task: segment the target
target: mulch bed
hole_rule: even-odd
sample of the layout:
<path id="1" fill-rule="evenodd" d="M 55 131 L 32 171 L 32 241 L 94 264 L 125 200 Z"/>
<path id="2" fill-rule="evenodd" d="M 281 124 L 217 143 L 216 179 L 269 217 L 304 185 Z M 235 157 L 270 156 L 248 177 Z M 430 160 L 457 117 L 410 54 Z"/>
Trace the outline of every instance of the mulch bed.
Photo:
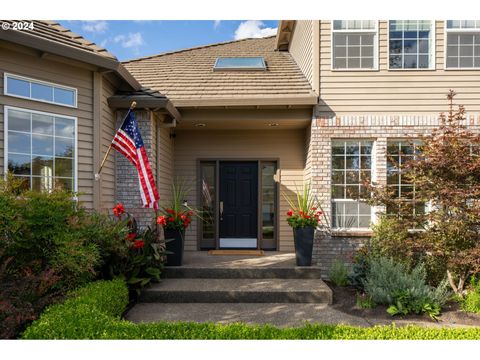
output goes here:
<path id="1" fill-rule="evenodd" d="M 344 287 L 338 287 L 327 281 L 327 283 L 333 292 L 333 303 L 330 307 L 347 314 L 360 317 L 364 319 L 372 325 L 382 324 L 390 324 L 393 322 L 403 325 L 410 323 L 430 325 L 453 326 L 480 326 L 480 314 L 473 314 L 462 311 L 459 307 L 459 303 L 453 302 L 449 303 L 444 306 L 438 322 L 431 319 L 426 315 L 390 316 L 386 311 L 387 307 L 380 305 L 372 309 L 364 309 L 357 307 L 356 303 L 357 293 L 356 289 L 350 286 Z"/>

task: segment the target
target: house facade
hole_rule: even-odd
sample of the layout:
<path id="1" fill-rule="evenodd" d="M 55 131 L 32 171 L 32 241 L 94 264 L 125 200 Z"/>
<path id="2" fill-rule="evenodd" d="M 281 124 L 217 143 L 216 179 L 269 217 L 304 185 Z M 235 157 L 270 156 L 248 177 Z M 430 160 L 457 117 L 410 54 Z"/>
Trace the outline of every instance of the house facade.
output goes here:
<path id="1" fill-rule="evenodd" d="M 80 193 L 79 198 L 89 208 L 106 211 L 118 200 L 147 225 L 155 215 L 151 209 L 141 209 L 135 169 L 119 153 L 110 156 L 100 180 L 96 182 L 94 173 L 131 101 L 137 101 L 136 115 L 149 154 L 162 202 L 168 203 L 172 180 L 187 182 L 192 190 L 186 202 L 205 212 L 204 221 L 195 220 L 187 231 L 185 249 L 192 251 L 220 248 L 256 248 L 279 251 L 294 251 L 293 235 L 284 218 L 289 206 L 281 194 L 293 195 L 307 180 L 320 199 L 332 230 L 330 234 L 317 232 L 314 251 L 315 262 L 326 272 L 336 258 L 344 260 L 369 237 L 378 210 L 356 200 L 365 178 L 394 187 L 399 196 L 413 198 L 414 190 L 388 163 L 387 154 L 401 158 L 414 152 L 408 140 L 429 132 L 438 125 L 438 113 L 447 110 L 446 94 L 450 88 L 458 93 L 456 101 L 467 107 L 467 126 L 480 130 L 480 21 L 310 21 L 280 21 L 277 37 L 241 40 L 198 47 L 119 63 L 113 55 L 53 22 L 36 22 L 36 30 L 29 33 L 0 32 L 0 69 L 3 79 L 0 91 L 0 169 L 29 179 L 29 187 L 46 191 L 59 182 Z"/>

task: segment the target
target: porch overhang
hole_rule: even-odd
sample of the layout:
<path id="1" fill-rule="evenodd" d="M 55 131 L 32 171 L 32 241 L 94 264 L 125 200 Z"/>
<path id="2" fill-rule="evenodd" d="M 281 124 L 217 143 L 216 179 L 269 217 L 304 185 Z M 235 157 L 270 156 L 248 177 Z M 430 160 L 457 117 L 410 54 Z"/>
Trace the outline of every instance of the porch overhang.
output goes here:
<path id="1" fill-rule="evenodd" d="M 148 89 L 142 89 L 138 91 L 128 92 L 120 92 L 108 98 L 108 103 L 111 108 L 117 110 L 124 109 L 128 109 L 135 100 L 137 109 L 148 109 L 155 112 L 165 114 L 172 119 L 174 119 L 178 122 L 181 118 L 181 114 L 167 97 L 159 93 L 159 92 Z"/>

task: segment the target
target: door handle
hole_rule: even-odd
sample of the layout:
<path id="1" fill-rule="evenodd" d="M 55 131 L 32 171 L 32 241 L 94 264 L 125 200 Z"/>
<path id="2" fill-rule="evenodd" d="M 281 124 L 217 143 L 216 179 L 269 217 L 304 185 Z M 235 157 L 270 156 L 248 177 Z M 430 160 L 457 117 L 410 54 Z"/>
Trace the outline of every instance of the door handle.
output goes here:
<path id="1" fill-rule="evenodd" d="M 223 201 L 220 201 L 219 205 L 220 211 L 220 219 L 222 222 L 223 218 Z"/>

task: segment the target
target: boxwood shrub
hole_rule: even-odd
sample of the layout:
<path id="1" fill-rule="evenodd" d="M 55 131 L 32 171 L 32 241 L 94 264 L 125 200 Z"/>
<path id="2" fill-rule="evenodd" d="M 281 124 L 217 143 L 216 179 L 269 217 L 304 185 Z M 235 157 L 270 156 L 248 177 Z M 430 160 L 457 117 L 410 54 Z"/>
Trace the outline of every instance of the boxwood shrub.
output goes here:
<path id="1" fill-rule="evenodd" d="M 120 280 L 95 282 L 77 291 L 63 304 L 51 306 L 23 334 L 24 339 L 164 339 L 168 340 L 177 339 L 315 339 L 319 340 L 338 339 L 468 339 L 472 340 L 480 339 L 480 328 L 427 328 L 415 326 L 397 327 L 395 325 L 364 328 L 342 325 L 306 324 L 300 327 L 286 328 L 280 328 L 269 325 L 248 325 L 239 323 L 226 325 L 221 325 L 210 323 L 165 322 L 136 324 L 125 320 L 121 320 L 120 316 L 127 305 L 127 288 L 124 282 Z"/>

